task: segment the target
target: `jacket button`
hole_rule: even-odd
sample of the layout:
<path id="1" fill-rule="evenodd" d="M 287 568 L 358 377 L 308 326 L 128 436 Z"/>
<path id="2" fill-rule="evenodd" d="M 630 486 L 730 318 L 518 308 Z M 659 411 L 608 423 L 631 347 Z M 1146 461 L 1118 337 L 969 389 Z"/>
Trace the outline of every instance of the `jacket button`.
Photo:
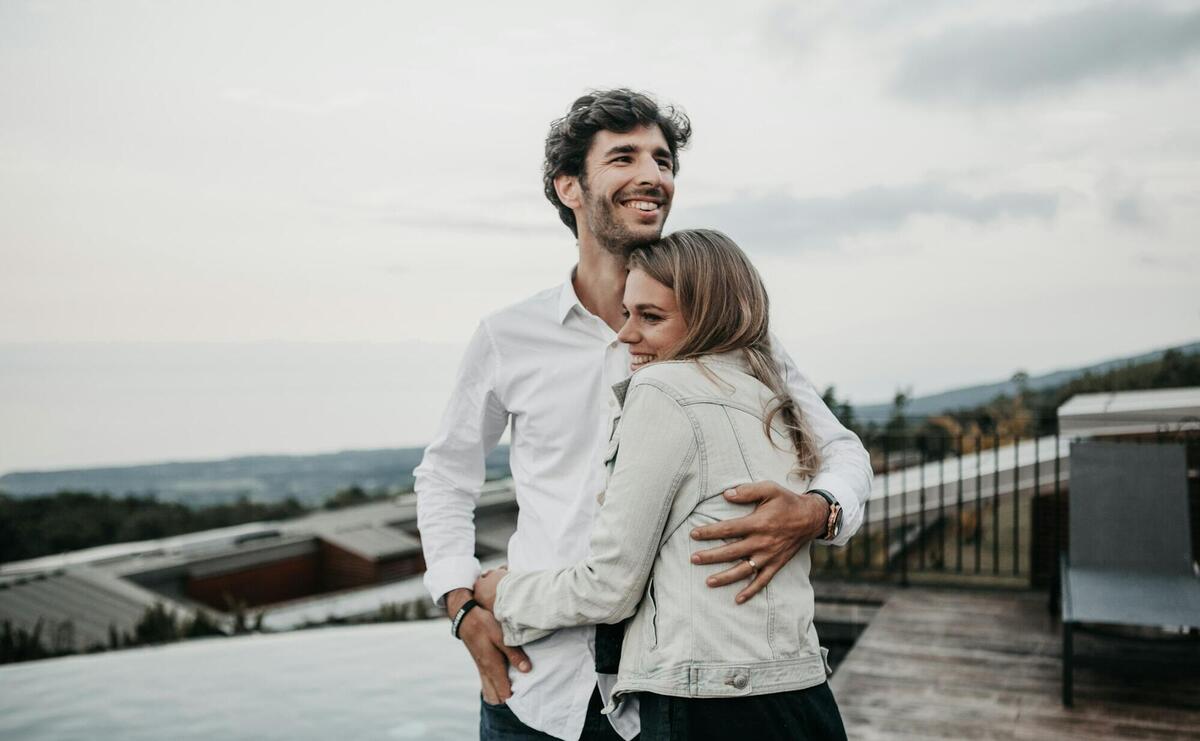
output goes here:
<path id="1" fill-rule="evenodd" d="M 743 689 L 747 686 L 748 682 L 746 675 L 736 675 L 733 680 L 733 686 L 737 689 Z"/>

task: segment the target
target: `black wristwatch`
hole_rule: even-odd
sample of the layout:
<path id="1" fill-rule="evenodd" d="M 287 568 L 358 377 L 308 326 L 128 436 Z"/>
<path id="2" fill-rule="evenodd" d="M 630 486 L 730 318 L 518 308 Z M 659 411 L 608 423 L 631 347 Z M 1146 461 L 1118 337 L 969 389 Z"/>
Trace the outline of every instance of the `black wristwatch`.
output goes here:
<path id="1" fill-rule="evenodd" d="M 820 540 L 831 540 L 837 537 L 840 532 L 842 521 L 842 513 L 840 505 L 831 493 L 821 489 L 811 489 L 804 493 L 809 494 L 815 494 L 826 500 L 830 507 L 830 520 L 826 526 L 826 530 Z"/>

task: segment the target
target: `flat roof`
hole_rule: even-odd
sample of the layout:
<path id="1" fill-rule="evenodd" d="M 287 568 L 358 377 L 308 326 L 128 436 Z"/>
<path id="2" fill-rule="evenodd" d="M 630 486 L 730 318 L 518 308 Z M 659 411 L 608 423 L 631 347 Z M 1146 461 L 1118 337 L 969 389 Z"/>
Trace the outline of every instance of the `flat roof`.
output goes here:
<path id="1" fill-rule="evenodd" d="M 1200 387 L 1185 387 L 1153 390 L 1082 394 L 1071 397 L 1058 410 L 1060 433 L 1068 437 L 1087 437 L 1101 435 L 1169 433 L 1200 429 Z"/>
<path id="2" fill-rule="evenodd" d="M 336 546 L 369 560 L 375 561 L 386 558 L 408 555 L 421 552 L 420 540 L 394 527 L 374 523 L 335 529 L 325 529 L 315 533 L 318 537 Z"/>
<path id="3" fill-rule="evenodd" d="M 0 576 L 35 574 L 78 565 L 110 565 L 117 571 L 126 570 L 126 564 L 135 560 L 143 563 L 182 563 L 241 550 L 244 543 L 276 536 L 286 541 L 299 536 L 322 537 L 368 558 L 414 553 L 420 541 L 410 535 L 387 525 L 416 527 L 416 496 L 406 493 L 387 500 L 335 510 L 319 511 L 287 521 L 261 521 L 155 539 L 112 544 L 0 564 Z M 516 501 L 511 478 L 485 483 L 481 493 L 478 512 L 482 515 L 491 510 L 505 510 Z"/>
<path id="4" fill-rule="evenodd" d="M 42 634 L 50 645 L 55 645 L 56 637 L 76 650 L 83 651 L 95 644 L 108 646 L 110 626 L 120 633 L 132 632 L 148 608 L 156 603 L 162 603 L 178 614 L 189 615 L 192 611 L 183 605 L 117 576 L 88 566 L 76 566 L 63 572 L 51 572 L 8 580 L 0 589 L 0 619 L 27 630 L 33 630 L 40 621 L 43 625 Z"/>

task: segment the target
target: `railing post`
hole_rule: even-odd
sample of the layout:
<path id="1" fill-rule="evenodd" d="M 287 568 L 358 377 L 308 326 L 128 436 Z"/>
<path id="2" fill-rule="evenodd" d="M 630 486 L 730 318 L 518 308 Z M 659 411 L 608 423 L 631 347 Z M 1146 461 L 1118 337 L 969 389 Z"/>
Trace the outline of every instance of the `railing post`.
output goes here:
<path id="1" fill-rule="evenodd" d="M 1061 581 L 1062 577 L 1060 565 L 1062 552 L 1064 551 L 1061 492 L 1060 471 L 1061 456 L 1060 445 L 1060 433 L 1056 428 L 1055 433 L 1054 478 L 1054 496 L 1055 550 L 1052 560 L 1055 575 L 1052 585 L 1054 592 L 1052 596 L 1052 604 L 1057 604 L 1061 587 Z"/>
<path id="2" fill-rule="evenodd" d="M 1036 434 L 1034 440 L 1035 444 L 1034 459 L 1034 481 L 1033 494 L 1031 500 L 1031 531 L 1030 548 L 1031 548 L 1029 561 L 1031 569 L 1031 581 L 1033 576 L 1033 563 L 1034 559 L 1033 544 L 1035 540 L 1033 534 L 1037 524 L 1033 520 L 1032 511 L 1043 506 L 1040 500 L 1040 434 Z"/>
<path id="3" fill-rule="evenodd" d="M 993 502 L 992 509 L 993 551 L 992 558 L 993 574 L 998 576 L 1000 569 L 1000 551 L 999 536 L 1000 532 L 999 513 L 999 452 L 1000 438 L 998 430 L 993 436 Z"/>
<path id="4" fill-rule="evenodd" d="M 890 546 L 890 480 L 891 476 L 890 465 L 890 451 L 889 438 L 887 434 L 883 435 L 884 444 L 884 523 L 882 532 L 883 536 L 882 548 L 883 552 L 883 565 L 885 573 L 890 573 L 890 560 L 889 556 Z"/>
<path id="5" fill-rule="evenodd" d="M 1013 485 L 1014 510 L 1013 517 L 1013 575 L 1018 576 L 1020 572 L 1019 565 L 1019 557 L 1020 549 L 1019 545 L 1020 497 L 1020 474 L 1019 451 L 1020 437 L 1018 433 L 1014 438 L 1014 462 Z"/>
<path id="6" fill-rule="evenodd" d="M 946 553 L 946 533 L 947 527 L 945 518 L 944 467 L 946 451 L 946 438 L 939 438 L 939 521 L 941 529 L 940 541 L 941 569 L 944 573 L 947 569 L 946 566 L 947 562 Z"/>
<path id="7" fill-rule="evenodd" d="M 921 455 L 919 483 L 920 485 L 918 522 L 919 526 L 919 568 L 924 571 L 926 564 L 926 559 L 925 555 L 926 545 L 925 529 L 926 525 L 925 510 L 926 491 L 925 493 L 926 481 L 925 470 L 926 464 L 924 450 Z"/>
<path id="8" fill-rule="evenodd" d="M 981 573 L 982 524 L 982 479 L 981 475 L 982 467 L 981 447 L 982 443 L 982 433 L 975 435 L 976 469 L 975 510 L 975 575 Z"/>
<path id="9" fill-rule="evenodd" d="M 900 535 L 900 546 L 899 553 L 901 561 L 901 585 L 908 586 L 908 557 L 906 532 L 907 518 L 906 508 L 907 494 L 907 465 L 905 465 L 904 456 L 907 451 L 902 446 L 901 451 L 901 460 L 900 525 L 899 529 Z"/>
<path id="10" fill-rule="evenodd" d="M 963 546 L 964 540 L 962 528 L 963 524 L 964 493 L 963 446 L 963 436 L 960 432 L 957 437 L 957 466 L 958 470 L 957 485 L 957 500 L 956 513 L 957 521 L 955 529 L 956 533 L 957 547 L 956 570 L 958 574 L 963 572 Z"/>

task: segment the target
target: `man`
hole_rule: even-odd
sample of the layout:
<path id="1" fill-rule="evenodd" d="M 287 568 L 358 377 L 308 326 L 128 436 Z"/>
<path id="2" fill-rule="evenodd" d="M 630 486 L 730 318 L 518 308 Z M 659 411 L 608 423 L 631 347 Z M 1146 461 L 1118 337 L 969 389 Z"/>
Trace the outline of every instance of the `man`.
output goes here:
<path id="1" fill-rule="evenodd" d="M 579 261 L 565 283 L 483 318 L 468 346 L 452 396 L 438 432 L 416 472 L 419 526 L 427 565 L 425 584 L 439 605 L 443 605 L 477 665 L 482 683 L 481 738 L 633 739 L 639 731 L 636 711 L 599 714 L 608 701 L 613 677 L 595 672 L 595 628 L 564 629 L 520 649 L 503 646 L 499 625 L 490 613 L 472 604 L 470 591 L 480 570 L 474 554 L 474 511 L 485 472 L 484 458 L 512 423 L 510 458 L 519 509 L 517 529 L 509 543 L 508 560 L 513 570 L 562 568 L 586 557 L 590 528 L 606 478 L 600 447 L 606 439 L 611 386 L 629 376 L 630 355 L 615 335 L 621 326 L 626 254 L 631 248 L 658 240 L 672 205 L 679 153 L 692 134 L 686 116 L 629 90 L 610 90 L 579 97 L 564 118 L 554 122 L 546 141 L 545 194 L 577 238 Z M 809 492 L 791 492 L 771 482 L 752 483 L 725 494 L 733 501 L 758 504 L 752 515 L 696 530 L 697 539 L 739 539 L 696 555 L 696 563 L 732 563 L 709 582 L 715 588 L 746 581 L 736 599 L 751 599 L 798 550 L 814 539 L 843 545 L 859 526 L 871 479 L 869 460 L 858 439 L 839 424 L 784 352 L 778 351 L 782 374 L 820 446 L 823 464 Z"/>

